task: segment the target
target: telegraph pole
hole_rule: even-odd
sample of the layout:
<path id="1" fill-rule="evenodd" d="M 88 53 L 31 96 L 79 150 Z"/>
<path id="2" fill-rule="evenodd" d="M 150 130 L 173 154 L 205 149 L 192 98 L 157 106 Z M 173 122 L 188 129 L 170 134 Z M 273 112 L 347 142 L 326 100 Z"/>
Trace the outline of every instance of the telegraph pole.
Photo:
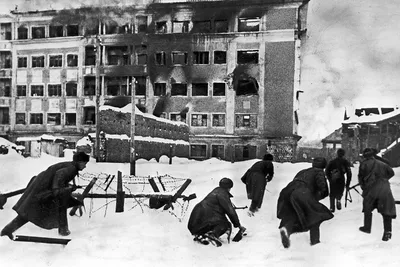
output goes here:
<path id="1" fill-rule="evenodd" d="M 135 100 L 135 84 L 136 80 L 132 75 L 131 88 L 131 102 L 132 106 L 131 117 L 131 127 L 130 138 L 131 136 L 130 143 L 130 175 L 135 175 L 136 171 L 135 161 L 136 156 L 135 147 L 135 111 L 136 107 Z"/>
<path id="2" fill-rule="evenodd" d="M 99 111 L 100 105 L 101 88 L 100 83 L 100 68 L 101 60 L 100 62 L 101 52 L 101 45 L 100 38 L 97 34 L 96 39 L 96 41 L 95 45 L 96 51 L 95 72 L 95 83 L 96 105 L 95 119 L 96 127 L 96 162 L 100 162 L 100 109 Z"/>

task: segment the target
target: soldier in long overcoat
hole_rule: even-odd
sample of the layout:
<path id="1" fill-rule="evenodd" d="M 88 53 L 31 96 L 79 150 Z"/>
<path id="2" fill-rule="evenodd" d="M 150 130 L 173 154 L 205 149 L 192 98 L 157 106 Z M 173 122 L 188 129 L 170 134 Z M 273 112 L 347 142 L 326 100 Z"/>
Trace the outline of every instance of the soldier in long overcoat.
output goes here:
<path id="1" fill-rule="evenodd" d="M 362 190 L 363 201 L 364 225 L 358 229 L 363 232 L 367 233 L 371 233 L 372 217 L 372 213 L 375 208 L 383 216 L 384 231 L 382 239 L 384 241 L 388 241 L 392 236 L 392 219 L 396 219 L 396 212 L 395 201 L 390 186 L 389 179 L 394 176 L 394 172 L 392 168 L 381 160 L 375 158 L 373 149 L 367 147 L 363 152 L 364 159 L 361 163 L 359 167 L 358 179 Z"/>
<path id="2" fill-rule="evenodd" d="M 344 157 L 346 151 L 340 147 L 337 151 L 337 157 L 329 162 L 325 170 L 326 176 L 329 182 L 330 194 L 329 193 L 330 201 L 330 208 L 331 212 L 335 212 L 335 203 L 337 209 L 340 210 L 341 208 L 341 198 L 343 197 L 344 187 L 349 188 L 351 181 L 352 175 L 350 162 Z"/>
<path id="3" fill-rule="evenodd" d="M 277 216 L 281 221 L 279 227 L 283 246 L 287 249 L 290 245 L 290 241 L 289 236 L 294 233 L 310 231 L 310 244 L 314 245 L 320 242 L 320 224 L 324 221 L 331 219 L 333 215 L 328 208 L 318 201 L 328 196 L 328 187 L 324 171 L 326 164 L 325 158 L 315 158 L 312 163 L 312 167 L 307 169 L 302 170 L 296 174 L 295 178 L 282 190 L 278 199 L 277 208 Z"/>
<path id="4" fill-rule="evenodd" d="M 72 191 L 77 188 L 69 184 L 78 175 L 78 171 L 83 170 L 89 160 L 89 156 L 83 152 L 79 152 L 73 155 L 73 161 L 57 163 L 51 166 L 47 169 L 31 179 L 26 188 L 23 194 L 13 208 L 19 214 L 9 224 L 4 227 L 0 234 L 2 236 L 7 236 L 13 240 L 13 233 L 28 222 L 30 222 L 44 229 L 51 229 L 58 228 L 59 234 L 64 236 L 71 234 L 68 228 L 67 213 L 67 208 L 83 204 L 71 196 Z"/>
<path id="5" fill-rule="evenodd" d="M 233 181 L 228 178 L 222 178 L 219 183 L 219 186 L 212 190 L 202 201 L 195 205 L 191 213 L 188 223 L 188 228 L 191 234 L 195 236 L 195 240 L 199 240 L 205 237 L 210 237 L 211 239 L 218 238 L 225 233 L 230 235 L 232 228 L 232 223 L 235 228 L 242 227 L 235 209 L 230 199 L 233 196 L 230 194 L 230 190 L 233 186 Z M 230 221 L 226 218 L 228 217 Z"/>
<path id="6" fill-rule="evenodd" d="M 274 175 L 273 156 L 270 154 L 266 154 L 261 161 L 254 163 L 246 172 L 242 177 L 241 180 L 246 186 L 247 197 L 251 200 L 251 202 L 248 213 L 249 216 L 254 216 L 254 213 L 258 211 L 261 207 L 267 183 L 271 181 Z"/>

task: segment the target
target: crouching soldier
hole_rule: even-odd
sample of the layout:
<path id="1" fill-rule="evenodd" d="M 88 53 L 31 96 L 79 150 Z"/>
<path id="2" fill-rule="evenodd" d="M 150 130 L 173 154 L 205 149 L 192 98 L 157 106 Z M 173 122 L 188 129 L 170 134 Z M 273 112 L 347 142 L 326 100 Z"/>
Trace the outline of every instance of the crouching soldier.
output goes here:
<path id="1" fill-rule="evenodd" d="M 310 244 L 313 245 L 320 243 L 320 224 L 324 221 L 331 219 L 333 215 L 330 210 L 318 201 L 328 196 L 328 188 L 324 170 L 326 163 L 325 158 L 315 158 L 312 163 L 312 167 L 298 172 L 295 177 L 280 193 L 277 206 L 277 217 L 282 220 L 279 227 L 280 231 L 282 244 L 287 249 L 290 245 L 290 241 L 289 236 L 294 233 L 310 231 Z"/>
<path id="2" fill-rule="evenodd" d="M 219 186 L 214 189 L 200 202 L 194 207 L 190 216 L 188 223 L 188 228 L 192 235 L 194 235 L 194 241 L 197 241 L 203 244 L 207 244 L 211 243 L 216 246 L 221 246 L 222 244 L 220 236 L 226 233 L 228 236 L 228 243 L 230 240 L 230 236 L 232 229 L 232 223 L 235 228 L 244 229 L 241 225 L 238 216 L 230 198 L 234 196 L 230 195 L 230 191 L 233 186 L 233 181 L 228 178 L 222 178 L 219 183 Z M 226 216 L 228 216 L 231 222 L 229 222 Z"/>
<path id="3" fill-rule="evenodd" d="M 372 212 L 375 208 L 382 215 L 383 219 L 384 232 L 382 239 L 384 241 L 388 241 L 392 236 L 392 219 L 396 218 L 396 212 L 395 201 L 390 186 L 389 179 L 394 176 L 394 172 L 392 168 L 382 161 L 374 157 L 375 153 L 372 148 L 366 148 L 363 152 L 364 159 L 361 163 L 359 167 L 358 179 L 362 190 L 363 201 L 364 225 L 358 229 L 366 233 L 371 233 L 372 216 Z"/>
<path id="4" fill-rule="evenodd" d="M 57 163 L 51 166 L 47 169 L 31 179 L 25 191 L 13 208 L 18 214 L 10 223 L 3 228 L 0 234 L 2 236 L 7 236 L 14 240 L 13 233 L 28 222 L 30 222 L 42 228 L 48 229 L 58 228 L 59 235 L 66 236 L 70 234 L 68 227 L 67 214 L 67 208 L 69 207 L 82 205 L 82 203 L 71 196 L 72 191 L 76 190 L 76 186 L 69 184 L 73 180 L 80 170 L 83 170 L 89 160 L 89 156 L 83 152 L 79 152 L 73 155 L 73 161 Z"/>

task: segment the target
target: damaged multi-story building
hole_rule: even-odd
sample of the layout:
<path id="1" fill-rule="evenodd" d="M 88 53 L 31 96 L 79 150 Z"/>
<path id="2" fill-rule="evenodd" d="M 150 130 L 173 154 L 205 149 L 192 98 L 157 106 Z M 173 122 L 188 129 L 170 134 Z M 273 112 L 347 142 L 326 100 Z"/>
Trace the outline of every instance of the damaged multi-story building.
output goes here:
<path id="1" fill-rule="evenodd" d="M 292 161 L 300 137 L 297 132 L 300 85 L 300 51 L 306 27 L 308 1 L 296 0 L 269 0 L 193 1 L 153 0 L 134 5 L 102 8 L 96 7 L 87 7 L 70 10 L 21 11 L 17 9 L 0 18 L 0 135 L 15 141 L 22 136 L 40 135 L 46 133 L 63 137 L 73 144 L 85 134 L 96 132 L 96 120 L 99 107 L 114 97 L 129 98 L 134 83 L 136 103 L 148 112 L 172 120 L 185 121 L 189 126 L 190 157 L 200 159 L 215 157 L 227 160 L 237 160 L 260 158 L 267 152 L 272 153 L 277 161 Z M 102 12 L 94 22 L 90 14 Z"/>

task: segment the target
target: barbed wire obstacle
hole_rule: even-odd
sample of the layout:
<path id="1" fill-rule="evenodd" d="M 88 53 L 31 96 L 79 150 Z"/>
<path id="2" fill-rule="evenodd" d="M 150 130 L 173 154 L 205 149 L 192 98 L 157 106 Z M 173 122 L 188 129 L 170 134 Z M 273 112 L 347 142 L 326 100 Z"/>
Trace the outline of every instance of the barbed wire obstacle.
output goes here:
<path id="1" fill-rule="evenodd" d="M 188 196 L 181 195 L 191 182 L 189 178 L 178 178 L 168 175 L 158 175 L 154 177 L 148 176 L 143 176 L 123 175 L 119 172 L 115 175 L 104 173 L 91 173 L 85 172 L 80 174 L 76 181 L 80 185 L 88 184 L 88 186 L 92 183 L 90 190 L 85 197 L 90 199 L 89 206 L 84 207 L 91 217 L 95 212 L 103 211 L 106 217 L 109 205 L 116 202 L 116 212 L 123 212 L 124 206 L 131 210 L 135 208 L 140 208 L 143 213 L 145 209 L 158 209 L 164 206 L 163 210 L 166 210 L 180 221 L 184 218 L 188 208 L 190 200 L 196 198 L 195 193 Z"/>

